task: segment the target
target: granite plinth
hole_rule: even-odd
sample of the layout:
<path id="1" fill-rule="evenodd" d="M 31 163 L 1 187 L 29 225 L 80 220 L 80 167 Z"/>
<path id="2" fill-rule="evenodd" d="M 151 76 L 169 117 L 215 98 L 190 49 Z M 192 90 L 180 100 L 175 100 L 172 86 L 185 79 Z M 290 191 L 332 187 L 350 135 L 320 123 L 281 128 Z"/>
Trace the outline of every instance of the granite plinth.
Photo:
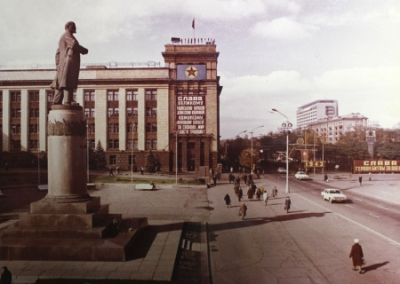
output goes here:
<path id="1" fill-rule="evenodd" d="M 0 232 L 0 259 L 13 260 L 56 260 L 109 261 L 126 261 L 134 250 L 134 241 L 140 236 L 142 228 L 148 225 L 147 218 L 138 218 L 122 219 L 122 214 L 109 214 L 109 205 L 100 205 L 100 198 L 93 198 L 89 201 L 76 203 L 57 203 L 45 198 L 45 199 L 32 203 L 30 213 L 23 213 L 19 215 L 19 221 Z"/>

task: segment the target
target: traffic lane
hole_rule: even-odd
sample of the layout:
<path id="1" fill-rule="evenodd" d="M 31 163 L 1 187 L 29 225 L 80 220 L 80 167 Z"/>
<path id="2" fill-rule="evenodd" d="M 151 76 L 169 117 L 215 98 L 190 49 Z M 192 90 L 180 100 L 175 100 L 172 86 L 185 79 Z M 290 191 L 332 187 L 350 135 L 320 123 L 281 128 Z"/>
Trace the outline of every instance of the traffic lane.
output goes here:
<path id="1" fill-rule="evenodd" d="M 380 236 L 387 241 L 400 244 L 400 237 L 398 233 L 398 229 L 400 225 L 400 212 L 397 210 L 387 210 L 382 207 L 384 206 L 393 206 L 392 204 L 379 200 L 373 201 L 372 198 L 363 198 L 356 194 L 349 192 L 343 191 L 347 196 L 349 200 L 345 203 L 335 203 L 331 204 L 328 202 L 323 200 L 320 194 L 321 190 L 319 183 L 315 184 L 310 181 L 306 182 L 292 181 L 292 185 L 296 183 L 296 191 L 306 194 L 310 194 L 310 199 L 328 209 L 338 213 L 365 227 L 373 233 Z"/>
<path id="2" fill-rule="evenodd" d="M 298 197 L 296 193 L 291 194 L 293 202 L 292 213 L 286 214 L 283 208 L 284 198 L 271 199 L 266 207 L 262 201 L 250 201 L 244 200 L 249 209 L 246 219 L 242 221 L 238 215 L 239 202 L 234 197 L 232 186 L 226 185 L 209 190 L 209 199 L 215 209 L 211 213 L 210 217 L 211 239 L 211 259 L 214 283 L 350 283 L 378 283 L 380 272 L 369 276 L 370 282 L 358 278 L 351 269 L 351 264 L 348 258 L 349 249 L 355 234 L 364 239 L 368 238 L 360 234 L 361 229 L 331 213 L 316 206 L 311 205 L 306 201 Z M 233 207 L 227 208 L 223 200 L 224 195 L 230 192 Z M 351 231 L 350 235 L 342 236 L 343 230 L 337 227 L 349 227 L 344 231 Z M 327 226 L 326 217 L 333 220 L 329 222 L 336 226 Z M 268 180 L 260 182 L 268 185 Z"/>

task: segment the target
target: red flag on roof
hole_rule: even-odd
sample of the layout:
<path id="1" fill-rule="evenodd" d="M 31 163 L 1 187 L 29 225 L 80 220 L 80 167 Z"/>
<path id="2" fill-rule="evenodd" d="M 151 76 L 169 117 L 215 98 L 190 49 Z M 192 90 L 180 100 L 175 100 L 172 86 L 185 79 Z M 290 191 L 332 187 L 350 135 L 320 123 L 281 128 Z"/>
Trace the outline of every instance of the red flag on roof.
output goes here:
<path id="1" fill-rule="evenodd" d="M 192 24 L 192 28 L 195 29 L 195 19 L 193 19 Z"/>

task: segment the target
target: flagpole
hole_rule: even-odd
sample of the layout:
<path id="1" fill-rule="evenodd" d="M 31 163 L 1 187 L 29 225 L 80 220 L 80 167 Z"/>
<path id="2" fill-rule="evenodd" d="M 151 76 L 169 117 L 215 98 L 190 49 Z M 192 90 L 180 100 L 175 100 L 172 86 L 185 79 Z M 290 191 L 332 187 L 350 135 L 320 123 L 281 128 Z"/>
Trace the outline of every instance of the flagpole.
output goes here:
<path id="1" fill-rule="evenodd" d="M 195 18 L 193 18 L 192 24 L 193 32 L 194 37 L 193 35 L 194 40 L 195 38 Z"/>

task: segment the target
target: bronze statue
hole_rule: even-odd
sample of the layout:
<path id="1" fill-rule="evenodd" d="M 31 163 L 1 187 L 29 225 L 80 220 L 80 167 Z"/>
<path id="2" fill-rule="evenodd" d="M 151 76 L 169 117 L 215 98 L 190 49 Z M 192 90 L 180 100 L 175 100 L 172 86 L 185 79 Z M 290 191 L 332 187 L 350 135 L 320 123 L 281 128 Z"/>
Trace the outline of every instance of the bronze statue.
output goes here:
<path id="1" fill-rule="evenodd" d="M 77 40 L 73 35 L 77 30 L 74 22 L 71 21 L 66 23 L 65 28 L 65 33 L 61 36 L 55 58 L 57 71 L 56 76 L 50 87 L 56 90 L 53 100 L 53 104 L 61 104 L 63 100 L 66 105 L 76 104 L 73 100 L 73 92 L 77 89 L 80 66 L 80 54 L 87 54 L 89 50 L 79 45 Z"/>

